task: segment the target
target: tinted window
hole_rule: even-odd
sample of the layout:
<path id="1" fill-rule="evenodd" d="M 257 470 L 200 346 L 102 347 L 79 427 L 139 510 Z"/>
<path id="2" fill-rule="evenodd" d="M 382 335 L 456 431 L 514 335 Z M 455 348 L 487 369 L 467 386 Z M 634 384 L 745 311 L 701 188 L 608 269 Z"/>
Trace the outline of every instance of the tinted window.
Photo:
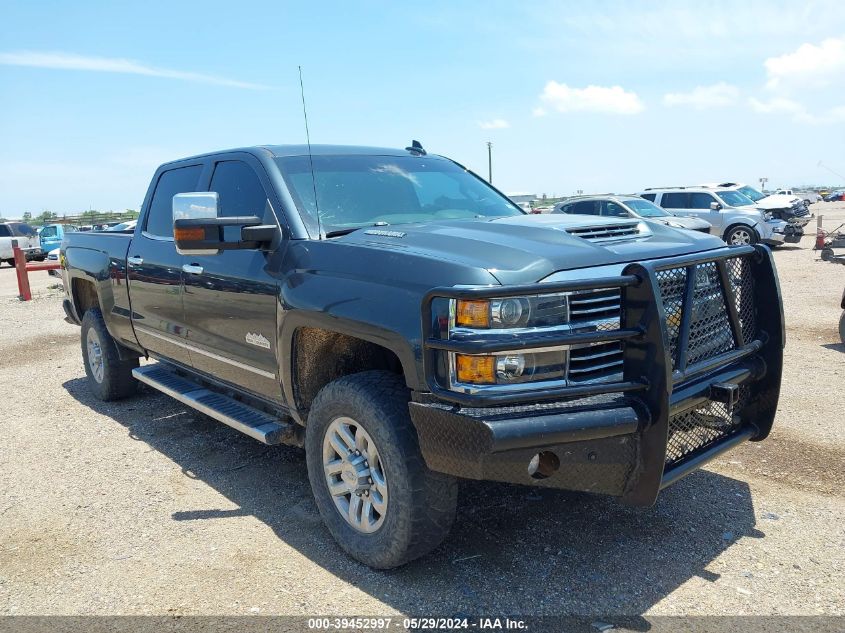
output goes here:
<path id="1" fill-rule="evenodd" d="M 12 224 L 12 230 L 14 235 L 27 237 L 31 236 L 35 234 L 35 230 L 29 225 L 24 223 L 18 224 Z"/>
<path id="2" fill-rule="evenodd" d="M 712 202 L 716 202 L 716 199 L 709 193 L 698 192 L 690 193 L 690 204 L 689 208 L 696 209 L 709 209 Z"/>
<path id="3" fill-rule="evenodd" d="M 688 208 L 688 193 L 663 193 L 660 204 L 664 208 Z"/>
<path id="4" fill-rule="evenodd" d="M 172 197 L 178 193 L 184 193 L 196 191 L 202 168 L 201 164 L 167 171 L 159 177 L 150 207 L 145 229 L 149 234 L 165 237 L 172 237 L 173 233 L 172 208 Z"/>
<path id="5" fill-rule="evenodd" d="M 2 224 L 0 224 L 0 237 L 11 237 L 12 234 L 10 229 L 8 225 Z"/>
<path id="6" fill-rule="evenodd" d="M 209 190 L 218 193 L 219 212 L 220 216 L 254 216 L 263 217 L 268 198 L 255 171 L 246 163 L 239 161 L 225 161 L 218 163 L 215 167 Z"/>
<path id="7" fill-rule="evenodd" d="M 652 202 L 654 202 L 656 198 L 656 194 L 652 193 L 649 193 L 645 194 L 641 194 L 641 197 Z"/>
<path id="8" fill-rule="evenodd" d="M 623 207 L 617 203 L 612 201 L 602 201 L 602 211 L 601 215 L 612 217 L 629 217 L 628 211 Z"/>
<path id="9" fill-rule="evenodd" d="M 599 214 L 596 201 L 591 200 L 589 201 L 584 201 L 571 204 L 566 207 L 566 212 L 572 214 L 597 215 Z"/>

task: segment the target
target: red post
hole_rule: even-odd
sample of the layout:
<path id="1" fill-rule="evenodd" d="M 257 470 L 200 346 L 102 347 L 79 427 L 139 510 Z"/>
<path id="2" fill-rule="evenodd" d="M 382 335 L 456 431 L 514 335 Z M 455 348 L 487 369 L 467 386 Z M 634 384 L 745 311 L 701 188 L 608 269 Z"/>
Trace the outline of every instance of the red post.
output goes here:
<path id="1" fill-rule="evenodd" d="M 13 249 L 19 292 L 19 298 L 23 301 L 28 301 L 32 299 L 26 266 L 26 257 L 22 250 L 18 247 L 16 239 L 13 242 Z"/>

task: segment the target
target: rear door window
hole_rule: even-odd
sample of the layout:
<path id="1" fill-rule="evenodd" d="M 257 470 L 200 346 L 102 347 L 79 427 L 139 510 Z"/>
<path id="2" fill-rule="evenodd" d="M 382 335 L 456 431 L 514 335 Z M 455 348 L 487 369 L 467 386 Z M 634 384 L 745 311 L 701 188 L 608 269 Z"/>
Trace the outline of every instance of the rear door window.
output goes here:
<path id="1" fill-rule="evenodd" d="M 172 203 L 173 196 L 180 193 L 196 192 L 202 169 L 201 164 L 164 171 L 159 178 L 150 206 L 144 230 L 152 236 L 172 238 L 173 234 Z"/>
<path id="2" fill-rule="evenodd" d="M 641 197 L 652 202 L 654 202 L 656 198 L 656 194 L 652 193 L 647 193 L 645 194 L 641 194 L 640 198 Z"/>
<path id="3" fill-rule="evenodd" d="M 593 200 L 585 201 L 575 203 L 567 207 L 567 213 L 574 214 L 594 215 L 598 215 L 597 202 Z"/>
<path id="4" fill-rule="evenodd" d="M 688 198 L 690 194 L 683 192 L 672 192 L 668 193 L 663 193 L 660 204 L 664 208 L 669 208 L 684 209 L 689 208 Z"/>

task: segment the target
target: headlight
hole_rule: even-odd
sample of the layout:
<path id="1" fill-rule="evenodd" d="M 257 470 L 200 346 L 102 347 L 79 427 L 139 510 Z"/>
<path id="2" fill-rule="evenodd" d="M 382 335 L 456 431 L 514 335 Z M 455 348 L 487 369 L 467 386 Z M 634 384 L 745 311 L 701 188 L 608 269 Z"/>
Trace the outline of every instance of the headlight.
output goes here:
<path id="1" fill-rule="evenodd" d="M 455 323 L 458 327 L 481 329 L 502 329 L 536 327 L 548 327 L 565 324 L 570 320 L 567 293 L 525 296 L 486 300 L 456 300 Z"/>
<path id="2" fill-rule="evenodd" d="M 564 349 L 531 353 L 520 353 L 510 352 L 494 355 L 473 355 L 455 354 L 455 375 L 459 383 L 482 385 L 502 385 L 561 379 L 565 377 L 568 351 Z"/>

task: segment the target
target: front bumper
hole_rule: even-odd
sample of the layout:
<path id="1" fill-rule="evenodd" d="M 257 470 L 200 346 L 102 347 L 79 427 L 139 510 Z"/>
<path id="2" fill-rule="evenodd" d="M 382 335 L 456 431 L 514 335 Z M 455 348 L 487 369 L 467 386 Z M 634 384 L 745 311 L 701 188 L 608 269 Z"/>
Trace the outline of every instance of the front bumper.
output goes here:
<path id="1" fill-rule="evenodd" d="M 561 387 L 534 394 L 531 401 L 514 402 L 514 398 L 450 392 L 438 385 L 433 364 L 443 341 L 427 338 L 426 362 L 432 394 L 416 394 L 409 407 L 425 461 L 432 470 L 462 477 L 609 494 L 635 505 L 653 504 L 659 490 L 744 440 L 764 440 L 772 427 L 779 393 L 784 335 L 781 309 L 757 310 L 757 306 L 780 306 L 780 293 L 771 253 L 763 247 L 734 247 L 711 253 L 629 265 L 619 279 L 623 301 L 621 331 L 636 331 L 639 335 L 624 339 L 624 374 L 621 381 L 578 387 Z M 714 262 L 720 272 L 724 289 L 732 287 L 727 277 L 735 271 L 727 261 L 737 261 L 741 255 L 753 280 L 753 296 L 739 297 L 725 290 L 725 304 L 734 342 L 733 348 L 709 358 L 688 360 L 692 309 L 683 309 L 678 328 L 666 326 L 666 313 L 661 296 L 659 276 L 669 268 L 684 267 L 688 270 L 702 262 Z M 455 289 L 439 289 L 430 296 L 450 296 Z M 634 275 L 636 283 L 622 285 L 622 279 Z M 686 288 L 685 297 L 692 297 L 696 288 Z"/>

